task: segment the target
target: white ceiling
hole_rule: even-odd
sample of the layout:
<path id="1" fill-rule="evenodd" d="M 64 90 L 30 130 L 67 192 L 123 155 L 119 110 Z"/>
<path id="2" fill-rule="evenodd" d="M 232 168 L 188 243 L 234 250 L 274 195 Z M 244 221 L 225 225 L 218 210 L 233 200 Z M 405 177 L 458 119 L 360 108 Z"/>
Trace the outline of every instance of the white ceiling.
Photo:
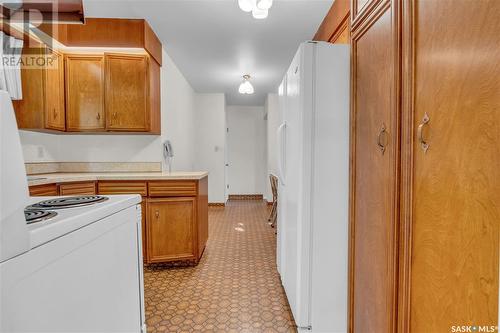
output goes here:
<path id="1" fill-rule="evenodd" d="M 227 105 L 264 105 L 266 93 L 275 92 L 300 42 L 311 39 L 331 6 L 334 0 L 275 0 L 266 20 L 254 20 L 251 15 L 240 10 L 236 0 L 88 0 L 84 2 L 85 13 L 86 17 L 105 17 L 146 18 L 162 42 L 167 52 L 195 90 L 201 93 L 226 93 Z M 255 91 L 255 95 L 242 95 L 237 92 L 242 75 L 247 73 L 251 75 Z"/>

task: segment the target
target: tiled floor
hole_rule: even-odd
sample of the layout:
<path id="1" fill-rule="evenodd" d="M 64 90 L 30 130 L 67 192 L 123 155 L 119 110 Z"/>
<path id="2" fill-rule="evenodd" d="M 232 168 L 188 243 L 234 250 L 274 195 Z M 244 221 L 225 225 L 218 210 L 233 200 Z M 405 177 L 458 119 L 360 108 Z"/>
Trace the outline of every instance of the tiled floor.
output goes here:
<path id="1" fill-rule="evenodd" d="M 232 201 L 224 208 L 209 208 L 209 240 L 201 262 L 195 267 L 179 267 L 171 268 L 163 266 L 149 267 L 145 269 L 145 289 L 147 325 L 149 333 L 164 332 L 296 332 L 292 316 L 276 270 L 275 255 L 275 238 L 274 231 L 267 223 L 268 207 L 261 201 Z"/>

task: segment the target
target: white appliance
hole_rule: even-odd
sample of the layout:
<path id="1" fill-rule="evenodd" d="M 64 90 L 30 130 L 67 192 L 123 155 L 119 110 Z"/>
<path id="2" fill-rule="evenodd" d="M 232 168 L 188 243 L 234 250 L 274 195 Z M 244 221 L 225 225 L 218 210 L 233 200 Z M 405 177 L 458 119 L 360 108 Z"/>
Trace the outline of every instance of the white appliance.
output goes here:
<path id="1" fill-rule="evenodd" d="M 29 198 L 25 171 L 19 136 L 10 97 L 6 92 L 0 90 L 0 181 L 0 332 L 146 332 L 145 324 L 141 235 L 141 224 L 140 197 L 136 195 L 127 195 L 103 197 L 96 196 L 71 198 L 66 197 L 44 198 L 37 197 Z M 31 210 L 25 215 L 25 206 L 35 203 L 36 210 Z"/>
<path id="2" fill-rule="evenodd" d="M 312 331 L 318 333 L 347 332 L 348 276 L 348 225 L 349 161 L 349 77 L 350 73 L 349 50 L 348 45 L 337 45 L 321 42 L 306 42 L 301 44 L 280 86 L 279 97 L 282 122 L 278 129 L 278 155 L 279 199 L 277 260 L 279 273 L 296 323 L 300 331 Z"/>

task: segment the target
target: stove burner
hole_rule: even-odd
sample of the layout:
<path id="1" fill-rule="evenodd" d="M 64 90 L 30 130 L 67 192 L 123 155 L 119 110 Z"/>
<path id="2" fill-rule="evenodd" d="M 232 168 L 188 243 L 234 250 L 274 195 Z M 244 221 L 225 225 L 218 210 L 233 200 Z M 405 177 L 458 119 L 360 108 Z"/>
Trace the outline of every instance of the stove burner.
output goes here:
<path id="1" fill-rule="evenodd" d="M 78 207 L 91 205 L 108 200 L 108 197 L 98 196 L 76 196 L 74 197 L 62 197 L 43 201 L 39 202 L 27 207 L 27 209 L 33 209 L 37 210 L 44 209 L 60 209 Z"/>
<path id="2" fill-rule="evenodd" d="M 28 224 L 30 224 L 44 221 L 52 218 L 56 216 L 57 214 L 56 212 L 39 210 L 25 210 L 24 212 L 27 225 Z"/>

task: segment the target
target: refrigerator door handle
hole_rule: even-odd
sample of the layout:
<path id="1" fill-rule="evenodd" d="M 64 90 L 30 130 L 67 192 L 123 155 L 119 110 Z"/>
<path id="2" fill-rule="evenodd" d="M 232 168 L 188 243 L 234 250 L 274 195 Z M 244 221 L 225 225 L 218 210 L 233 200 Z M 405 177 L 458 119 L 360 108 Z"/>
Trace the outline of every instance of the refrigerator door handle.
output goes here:
<path id="1" fill-rule="evenodd" d="M 285 165 L 284 167 L 285 155 L 285 148 L 286 143 L 285 140 L 286 122 L 284 122 L 278 127 L 277 132 L 278 154 L 278 178 L 281 184 L 285 186 L 285 175 L 284 171 Z"/>

